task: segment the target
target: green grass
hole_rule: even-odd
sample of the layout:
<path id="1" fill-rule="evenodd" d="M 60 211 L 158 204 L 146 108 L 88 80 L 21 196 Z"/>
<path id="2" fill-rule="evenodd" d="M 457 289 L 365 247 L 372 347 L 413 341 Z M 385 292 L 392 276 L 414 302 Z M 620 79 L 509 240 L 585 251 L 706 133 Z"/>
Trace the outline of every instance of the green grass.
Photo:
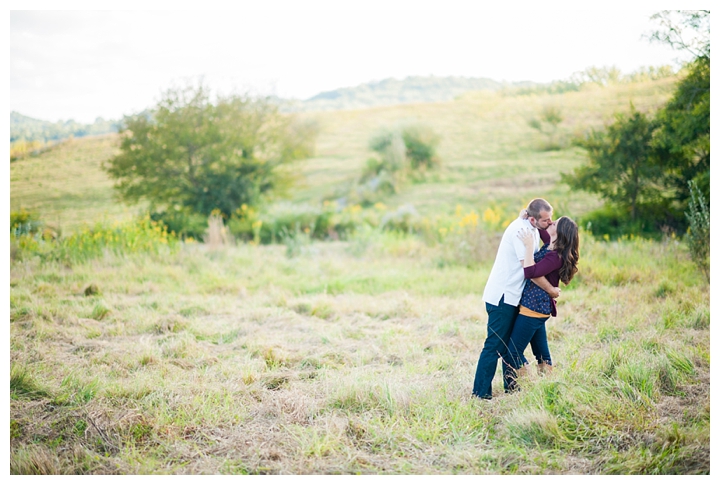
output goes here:
<path id="1" fill-rule="evenodd" d="M 709 473 L 709 329 L 697 312 L 709 306 L 708 284 L 694 268 L 684 247 L 637 240 L 609 243 L 583 239 L 580 280 L 563 291 L 558 316 L 547 324 L 555 372 L 540 379 L 532 368 L 519 393 L 503 396 L 497 376 L 494 401 L 475 401 L 470 395 L 476 361 L 485 335 L 486 316 L 479 295 L 492 263 L 485 260 L 475 271 L 453 264 L 438 270 L 431 246 L 423 253 L 387 253 L 381 237 L 359 257 L 348 251 L 348 243 L 315 243 L 310 251 L 289 260 L 281 246 L 230 246 L 210 251 L 197 243 L 163 255 L 108 256 L 69 267 L 33 260 L 11 266 L 11 300 L 30 310 L 11 313 L 11 430 L 11 467 L 15 472 L 98 473 L 389 473 L 393 474 L 482 473 L 692 473 Z M 657 281 L 675 280 L 673 298 L 657 291 Z M 94 280 L 103 296 L 85 296 L 83 289 Z M 53 280 L 54 292 L 35 292 L 34 287 Z M 635 275 L 616 284 L 619 272 Z"/>
<path id="2" fill-rule="evenodd" d="M 428 243 L 421 238 L 367 230 L 344 242 L 306 242 L 290 254 L 285 246 L 180 244 L 176 251 L 121 253 L 105 251 L 89 259 L 45 260 L 31 255 L 10 261 L 10 472 L 19 474 L 710 474 L 710 342 L 709 283 L 691 262 L 685 244 L 675 239 L 653 242 L 630 237 L 614 242 L 597 241 L 582 233 L 580 271 L 561 296 L 558 316 L 547 323 L 555 370 L 541 378 L 532 366 L 518 393 L 503 395 L 498 370 L 493 401 L 477 401 L 471 397 L 472 380 L 486 331 L 486 314 L 480 297 L 494 258 L 498 235 L 479 233 Z M 557 184 L 559 172 L 582 162 L 582 154 L 570 148 L 554 152 L 536 150 L 544 141 L 524 120 L 546 103 L 561 103 L 567 111 L 566 133 L 600 125 L 631 99 L 639 109 L 654 109 L 672 89 L 666 81 L 523 99 L 484 94 L 467 95 L 455 102 L 314 114 L 322 126 L 317 156 L 303 165 L 307 185 L 292 192 L 293 201 L 314 203 L 358 174 L 367 155 L 367 141 L 375 129 L 407 119 L 425 121 L 443 136 L 444 169 L 386 202 L 391 207 L 410 201 L 426 216 L 453 214 L 458 203 L 481 213 L 490 206 L 513 215 L 531 196 L 546 196 L 560 215 L 581 213 L 600 204 L 588 194 L 573 194 Z M 75 141 L 48 153 L 11 163 L 11 206 L 32 208 L 70 233 L 106 214 L 111 218 L 136 211 L 113 204 L 110 184 L 99 164 L 115 150 L 114 137 Z"/>

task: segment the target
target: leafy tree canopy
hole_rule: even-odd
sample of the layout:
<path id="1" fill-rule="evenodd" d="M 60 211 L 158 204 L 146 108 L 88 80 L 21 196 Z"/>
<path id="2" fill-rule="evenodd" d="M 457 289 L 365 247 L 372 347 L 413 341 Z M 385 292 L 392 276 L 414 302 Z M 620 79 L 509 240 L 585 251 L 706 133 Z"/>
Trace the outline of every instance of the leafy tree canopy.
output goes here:
<path id="1" fill-rule="evenodd" d="M 686 204 L 691 196 L 688 181 L 695 181 L 700 189 L 709 199 L 710 141 L 710 12 L 705 10 L 665 11 L 655 14 L 652 18 L 660 23 L 661 28 L 652 33 L 651 40 L 669 44 L 672 48 L 689 52 L 694 58 L 686 67 L 686 75 L 679 84 L 671 100 L 657 115 L 658 127 L 653 138 L 654 159 L 663 169 L 666 175 L 666 183 L 675 190 L 677 199 Z"/>
<path id="2" fill-rule="evenodd" d="M 638 204 L 657 199 L 661 191 L 656 182 L 660 174 L 657 166 L 647 163 L 654 124 L 647 116 L 637 110 L 631 105 L 629 114 L 615 114 L 615 122 L 602 131 L 593 130 L 587 138 L 578 142 L 583 147 L 587 149 L 589 162 L 579 167 L 569 174 L 562 174 L 562 180 L 570 186 L 601 194 L 608 201 L 629 207 L 632 220 L 638 216 Z"/>
<path id="3" fill-rule="evenodd" d="M 695 57 L 683 69 L 683 76 L 670 100 L 652 119 L 632 109 L 628 115 L 617 115 L 615 122 L 603 131 L 593 131 L 589 137 L 578 143 L 588 149 L 589 163 L 571 173 L 563 175 L 563 180 L 572 187 L 599 193 L 611 204 L 628 210 L 631 220 L 635 221 L 639 216 L 651 220 L 658 227 L 666 226 L 678 228 L 680 217 L 690 202 L 690 180 L 709 200 L 710 178 L 710 61 L 709 11 L 663 11 L 652 17 L 661 23 L 661 28 L 652 34 L 651 39 L 691 53 Z M 641 205 L 646 216 L 639 214 L 638 209 Z"/>
<path id="4" fill-rule="evenodd" d="M 208 89 L 200 85 L 168 90 L 151 113 L 125 117 L 122 133 L 121 153 L 107 163 L 106 170 L 116 181 L 116 187 L 123 199 L 132 202 L 148 199 L 155 209 L 180 208 L 206 215 L 217 209 L 228 217 L 244 204 L 255 206 L 265 197 L 279 194 L 290 185 L 294 178 L 290 168 L 291 162 L 311 155 L 316 134 L 314 126 L 297 122 L 294 118 L 279 113 L 278 108 L 265 99 L 236 95 L 218 97 L 214 103 L 210 100 Z"/>

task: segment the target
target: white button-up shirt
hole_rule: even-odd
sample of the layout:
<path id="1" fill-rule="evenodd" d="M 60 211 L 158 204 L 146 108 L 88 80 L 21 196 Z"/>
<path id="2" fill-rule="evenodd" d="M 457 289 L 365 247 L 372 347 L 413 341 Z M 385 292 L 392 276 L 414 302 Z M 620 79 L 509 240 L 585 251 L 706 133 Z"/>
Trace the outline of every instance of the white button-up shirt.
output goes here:
<path id="1" fill-rule="evenodd" d="M 522 261 L 525 257 L 525 246 L 518 236 L 519 231 L 523 228 L 530 228 L 533 232 L 535 241 L 534 246 L 537 252 L 540 240 L 538 230 L 533 227 L 527 219 L 518 218 L 507 227 L 500 243 L 494 264 L 484 290 L 483 297 L 484 302 L 497 306 L 504 294 L 504 303 L 518 307 L 521 297 L 525 279 Z"/>

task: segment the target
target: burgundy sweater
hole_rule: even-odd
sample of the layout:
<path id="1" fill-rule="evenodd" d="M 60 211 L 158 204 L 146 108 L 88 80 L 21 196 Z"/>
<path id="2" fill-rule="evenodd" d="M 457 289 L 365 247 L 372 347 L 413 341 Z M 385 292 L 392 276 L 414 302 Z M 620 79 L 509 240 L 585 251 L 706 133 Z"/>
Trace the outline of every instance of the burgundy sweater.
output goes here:
<path id="1" fill-rule="evenodd" d="M 553 287 L 558 287 L 560 281 L 559 272 L 562 262 L 557 252 L 553 250 L 549 250 L 542 259 L 534 265 L 524 268 L 524 274 L 526 279 L 530 279 L 544 276 Z M 540 237 L 545 244 L 550 243 L 550 237 L 546 230 L 538 229 Z M 552 309 L 552 316 L 556 316 L 556 301 L 550 297 Z"/>

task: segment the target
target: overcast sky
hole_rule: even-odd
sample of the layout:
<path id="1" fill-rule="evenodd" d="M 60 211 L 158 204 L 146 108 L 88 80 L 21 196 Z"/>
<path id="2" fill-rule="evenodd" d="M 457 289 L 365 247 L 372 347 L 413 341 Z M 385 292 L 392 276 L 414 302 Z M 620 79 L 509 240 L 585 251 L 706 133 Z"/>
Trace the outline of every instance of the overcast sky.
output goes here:
<path id="1" fill-rule="evenodd" d="M 10 12 L 10 109 L 32 117 L 52 121 L 71 119 L 89 123 L 99 116 L 112 120 L 151 107 L 165 88 L 202 76 L 210 87 L 226 92 L 233 89 L 303 99 L 320 92 L 376 80 L 419 75 L 485 77 L 500 81 L 549 81 L 566 78 L 588 67 L 615 66 L 627 73 L 642 67 L 676 63 L 681 54 L 662 44 L 652 43 L 642 36 L 658 26 L 649 19 L 655 10 L 636 11 L 610 10 L 581 11 L 559 10 L 484 11 L 438 10 L 440 6 L 457 7 L 455 2 L 415 2 L 423 8 L 394 4 L 395 10 L 379 9 L 384 3 L 364 3 L 366 10 L 358 11 L 320 9 L 323 3 L 299 2 L 286 5 L 306 5 L 306 10 L 285 9 L 232 11 L 44 11 L 14 10 Z M 379 10 L 367 10 L 376 4 Z"/>

